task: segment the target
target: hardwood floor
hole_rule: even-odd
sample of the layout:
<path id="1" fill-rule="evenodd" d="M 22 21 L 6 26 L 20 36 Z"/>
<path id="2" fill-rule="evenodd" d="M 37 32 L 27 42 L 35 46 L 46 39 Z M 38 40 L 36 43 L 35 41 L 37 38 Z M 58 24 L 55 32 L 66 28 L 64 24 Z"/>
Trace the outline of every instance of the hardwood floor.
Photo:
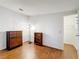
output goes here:
<path id="1" fill-rule="evenodd" d="M 67 43 L 64 47 L 64 53 L 63 51 L 64 55 L 64 59 L 78 59 L 77 52 L 75 47 L 71 45 L 67 45 Z"/>
<path id="2" fill-rule="evenodd" d="M 59 50 L 52 48 L 45 47 L 32 44 L 24 43 L 23 46 L 19 47 L 9 51 L 6 50 L 0 51 L 0 59 L 77 59 L 77 56 L 76 51 L 74 47 L 70 45 L 65 45 L 64 50 L 64 51 Z"/>

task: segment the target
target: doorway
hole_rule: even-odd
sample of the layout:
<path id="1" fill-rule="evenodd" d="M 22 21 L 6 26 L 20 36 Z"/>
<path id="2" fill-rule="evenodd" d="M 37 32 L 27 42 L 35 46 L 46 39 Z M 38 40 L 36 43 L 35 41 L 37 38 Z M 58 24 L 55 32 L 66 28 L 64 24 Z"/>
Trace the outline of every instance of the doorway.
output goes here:
<path id="1" fill-rule="evenodd" d="M 76 34 L 77 36 L 77 16 L 79 15 L 76 14 L 72 14 L 74 15 L 70 15 L 64 16 L 64 42 L 65 44 L 69 44 L 74 46 L 76 49 L 77 44 L 76 46 L 77 39 Z"/>

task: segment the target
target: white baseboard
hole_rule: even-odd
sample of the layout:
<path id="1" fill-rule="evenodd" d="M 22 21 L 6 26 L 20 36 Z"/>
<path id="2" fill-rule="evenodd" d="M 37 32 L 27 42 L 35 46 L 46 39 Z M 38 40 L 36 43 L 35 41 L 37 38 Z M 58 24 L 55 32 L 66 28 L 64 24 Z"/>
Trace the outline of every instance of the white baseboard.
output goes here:
<path id="1" fill-rule="evenodd" d="M 76 45 L 68 43 L 63 43 L 65 44 L 72 45 L 76 50 L 78 53 L 78 49 Z"/>

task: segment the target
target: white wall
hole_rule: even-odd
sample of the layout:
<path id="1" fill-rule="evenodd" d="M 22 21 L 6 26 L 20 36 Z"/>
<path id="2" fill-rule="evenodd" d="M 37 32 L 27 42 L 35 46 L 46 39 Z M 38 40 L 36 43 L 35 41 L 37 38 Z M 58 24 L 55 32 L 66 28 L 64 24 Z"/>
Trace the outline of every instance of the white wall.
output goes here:
<path id="1" fill-rule="evenodd" d="M 26 41 L 27 41 L 28 37 L 28 33 L 27 35 L 28 32 L 26 28 L 28 17 L 23 15 L 17 14 L 17 13 L 10 10 L 6 8 L 0 6 L 0 50 L 6 48 L 6 31 L 16 31 L 20 30 L 23 31 L 23 42 Z"/>
<path id="2" fill-rule="evenodd" d="M 77 17 L 76 19 L 77 15 L 78 14 L 72 14 L 74 15 L 69 15 L 64 17 L 64 43 L 74 45 L 76 47 L 77 47 L 76 43 L 77 39 L 76 37 L 77 33 Z"/>
<path id="3" fill-rule="evenodd" d="M 78 59 L 79 59 L 79 36 L 77 36 L 77 43 L 78 55 Z M 78 25 L 78 34 L 76 35 L 79 35 L 79 10 L 78 12 L 78 21 L 77 19 L 78 23 L 77 22 Z"/>
<path id="4" fill-rule="evenodd" d="M 63 37 L 63 15 L 58 13 L 59 14 L 51 14 L 38 16 L 34 16 L 30 18 L 30 20 L 33 26 L 34 25 L 36 29 L 35 31 L 38 32 L 43 32 L 43 36 L 44 34 L 43 39 L 43 44 L 47 46 L 53 47 L 58 49 L 62 49 L 63 51 L 63 44 L 64 46 Z"/>

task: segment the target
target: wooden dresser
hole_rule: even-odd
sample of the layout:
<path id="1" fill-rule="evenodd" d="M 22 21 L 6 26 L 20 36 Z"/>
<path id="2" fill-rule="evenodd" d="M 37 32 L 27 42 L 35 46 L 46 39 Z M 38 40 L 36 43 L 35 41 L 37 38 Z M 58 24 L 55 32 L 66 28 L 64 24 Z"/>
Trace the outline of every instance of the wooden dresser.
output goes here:
<path id="1" fill-rule="evenodd" d="M 5 47 L 9 50 L 15 48 L 22 45 L 22 31 L 7 31 L 6 34 L 6 39 L 7 37 L 6 44 L 7 46 Z"/>
<path id="2" fill-rule="evenodd" d="M 39 32 L 35 32 L 34 35 L 34 43 L 38 45 L 43 45 L 43 42 L 42 44 L 43 40 L 43 33 Z"/>

